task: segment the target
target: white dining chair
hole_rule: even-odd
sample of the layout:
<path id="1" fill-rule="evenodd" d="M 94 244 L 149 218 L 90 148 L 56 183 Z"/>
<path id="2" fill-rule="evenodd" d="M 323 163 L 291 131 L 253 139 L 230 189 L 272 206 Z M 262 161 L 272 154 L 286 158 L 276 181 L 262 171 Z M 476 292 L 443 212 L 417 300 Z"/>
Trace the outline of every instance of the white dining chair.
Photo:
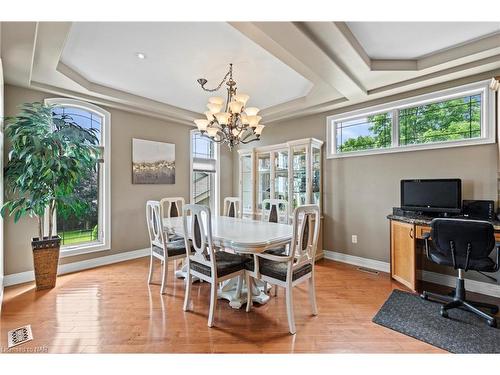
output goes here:
<path id="1" fill-rule="evenodd" d="M 170 242 L 163 229 L 162 218 L 160 212 L 160 202 L 149 200 L 146 204 L 146 215 L 147 225 L 150 241 L 150 246 L 151 250 L 150 255 L 150 263 L 148 279 L 148 284 L 151 284 L 154 264 L 154 258 L 158 259 L 161 263 L 162 267 L 162 279 L 160 291 L 161 295 L 165 293 L 167 277 L 168 277 L 168 262 L 186 258 L 186 249 L 183 241 L 178 241 Z"/>
<path id="2" fill-rule="evenodd" d="M 241 199 L 238 197 L 227 197 L 224 199 L 223 210 L 223 216 L 238 218 L 242 217 L 241 203 Z"/>
<path id="3" fill-rule="evenodd" d="M 160 211 L 162 219 L 182 216 L 183 208 L 185 205 L 185 201 L 183 197 L 167 197 L 160 200 Z M 168 234 L 170 241 L 182 240 L 183 242 L 183 237 L 177 236 L 172 233 Z"/>
<path id="4" fill-rule="evenodd" d="M 253 263 L 247 263 L 246 268 L 251 272 L 247 272 L 246 277 L 247 285 L 249 285 L 252 273 L 257 276 L 260 280 L 285 288 L 286 293 L 286 307 L 290 334 L 295 334 L 296 330 L 293 307 L 293 287 L 308 280 L 309 286 L 309 297 L 313 316 L 318 314 L 315 293 L 314 264 L 315 256 L 319 234 L 320 220 L 320 213 L 318 205 L 305 205 L 295 208 L 293 216 L 293 234 L 289 255 L 275 255 L 266 253 L 256 254 Z M 252 300 L 249 293 L 247 296 L 247 312 L 251 310 Z"/>
<path id="5" fill-rule="evenodd" d="M 287 201 L 282 199 L 264 199 L 262 202 L 262 213 L 261 220 L 267 222 L 272 222 L 276 223 L 289 224 L 289 211 L 288 209 L 289 205 Z"/>
<path id="6" fill-rule="evenodd" d="M 187 266 L 186 289 L 183 311 L 188 311 L 191 307 L 190 296 L 193 276 L 210 283 L 211 285 L 209 314 L 208 319 L 208 326 L 212 328 L 214 321 L 214 316 L 216 308 L 218 286 L 220 282 L 237 277 L 244 277 L 245 272 L 244 265 L 247 259 L 239 255 L 221 251 L 216 252 L 212 240 L 212 226 L 210 209 L 206 206 L 189 204 L 184 207 L 183 214 L 183 226 L 185 242 L 185 246 L 194 250 L 187 257 Z"/>
<path id="7" fill-rule="evenodd" d="M 289 224 L 289 205 L 287 201 L 282 199 L 264 199 L 262 202 L 262 210 L 261 221 L 278 223 L 285 224 Z M 275 248 L 269 249 L 265 252 L 275 255 L 281 255 L 287 253 L 287 245 L 283 245 L 283 246 Z M 267 283 L 264 283 L 264 292 L 267 293 L 268 289 Z M 276 285 L 274 291 L 274 296 L 277 296 L 278 291 L 278 287 Z"/>

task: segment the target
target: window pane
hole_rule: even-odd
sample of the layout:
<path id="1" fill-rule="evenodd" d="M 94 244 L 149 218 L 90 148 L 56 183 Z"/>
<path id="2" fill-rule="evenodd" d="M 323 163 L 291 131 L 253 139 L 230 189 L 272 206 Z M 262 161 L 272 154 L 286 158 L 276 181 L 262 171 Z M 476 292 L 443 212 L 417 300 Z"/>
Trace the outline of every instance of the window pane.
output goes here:
<path id="1" fill-rule="evenodd" d="M 293 183 L 292 210 L 299 206 L 306 204 L 306 194 L 307 190 L 306 181 L 306 148 L 294 148 L 292 157 L 293 173 Z"/>
<path id="2" fill-rule="evenodd" d="M 399 111 L 400 131 L 400 145 L 405 145 L 449 141 L 465 139 L 477 138 L 481 136 L 481 94 L 475 95 L 403 109 Z"/>
<path id="3" fill-rule="evenodd" d="M 201 133 L 195 132 L 192 135 L 192 153 L 191 157 L 193 161 L 193 170 L 192 193 L 193 203 L 207 206 L 213 211 L 215 208 L 215 182 L 216 174 L 215 143 L 210 139 L 201 135 Z M 204 158 L 207 162 L 202 162 Z"/>
<path id="4" fill-rule="evenodd" d="M 262 154 L 258 156 L 257 160 L 258 166 L 258 182 L 257 201 L 257 205 L 258 209 L 262 209 L 262 200 L 270 198 L 270 154 Z"/>
<path id="5" fill-rule="evenodd" d="M 392 143 L 392 113 L 388 112 L 355 119 L 336 123 L 336 138 L 337 152 L 346 152 L 381 148 L 390 147 Z"/>
<path id="6" fill-rule="evenodd" d="M 75 197 L 85 203 L 83 207 L 76 212 L 67 212 L 63 207 L 57 214 L 56 222 L 58 234 L 62 237 L 62 245 L 73 245 L 96 241 L 100 240 L 99 219 L 99 182 L 100 166 L 98 165 L 95 170 L 90 171 L 88 175 L 81 181 L 75 190 Z M 95 129 L 96 136 L 100 139 L 101 135 L 102 118 L 94 113 L 83 109 L 70 107 L 56 107 L 54 112 L 57 116 L 62 114 L 70 116 L 75 123 L 87 129 Z"/>
<path id="7" fill-rule="evenodd" d="M 207 206 L 213 209 L 212 202 L 214 198 L 213 183 L 214 182 L 213 173 L 197 172 L 193 172 L 193 200 L 195 204 L 199 204 Z"/>

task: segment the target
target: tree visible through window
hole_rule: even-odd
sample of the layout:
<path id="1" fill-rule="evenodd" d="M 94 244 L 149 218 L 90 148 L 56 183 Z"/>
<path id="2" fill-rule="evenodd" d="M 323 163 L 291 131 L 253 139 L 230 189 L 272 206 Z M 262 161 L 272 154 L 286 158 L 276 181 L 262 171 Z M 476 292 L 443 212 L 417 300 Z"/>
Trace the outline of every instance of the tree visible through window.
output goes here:
<path id="1" fill-rule="evenodd" d="M 417 144 L 465 139 L 477 138 L 481 136 L 481 95 L 475 95 L 403 109 L 399 111 L 399 125 L 400 123 L 399 139 L 400 145 Z"/>
<path id="2" fill-rule="evenodd" d="M 483 100 L 482 93 L 457 98 L 408 107 L 397 108 L 386 112 L 362 116 L 352 119 L 338 121 L 334 122 L 336 142 L 336 152 L 341 153 L 413 145 L 481 138 L 481 131 Z M 393 131 L 398 131 L 399 139 L 393 140 Z"/>
<path id="3" fill-rule="evenodd" d="M 83 179 L 76 190 L 76 195 L 85 202 L 77 212 L 66 212 L 59 210 L 57 213 L 57 231 L 62 240 L 62 245 L 74 245 L 98 241 L 100 236 L 99 219 L 99 198 L 100 200 L 99 187 L 101 163 L 98 163 L 96 169 L 91 171 L 85 179 Z M 92 112 L 80 108 L 68 107 L 55 107 L 54 112 L 57 114 L 63 114 L 71 117 L 75 123 L 84 128 L 91 129 L 95 129 L 96 135 L 101 140 L 102 128 L 102 117 Z"/>

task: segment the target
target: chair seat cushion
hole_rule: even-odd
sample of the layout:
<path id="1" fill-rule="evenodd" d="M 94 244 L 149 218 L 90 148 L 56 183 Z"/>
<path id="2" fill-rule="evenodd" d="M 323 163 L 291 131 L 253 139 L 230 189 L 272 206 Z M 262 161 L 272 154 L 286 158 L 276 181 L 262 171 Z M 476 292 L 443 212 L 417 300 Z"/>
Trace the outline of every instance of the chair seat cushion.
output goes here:
<path id="1" fill-rule="evenodd" d="M 239 255 L 230 253 L 223 251 L 219 251 L 214 253 L 215 255 L 217 271 L 217 277 L 221 277 L 244 269 L 244 266 L 248 259 Z M 191 269 L 207 276 L 211 276 L 211 270 L 210 266 L 209 266 L 190 260 L 190 265 Z"/>
<path id="2" fill-rule="evenodd" d="M 495 262 L 490 258 L 481 258 L 479 259 L 470 259 L 468 269 L 486 272 L 495 272 Z M 446 255 L 441 253 L 437 251 L 434 251 L 429 254 L 433 262 L 442 265 L 453 266 L 453 260 L 451 255 Z M 461 256 L 457 256 L 457 263 L 465 264 L 465 257 Z"/>
<path id="3" fill-rule="evenodd" d="M 265 251 L 264 252 L 268 254 L 277 255 L 285 255 L 287 250 L 287 248 L 285 244 L 284 246 L 275 248 L 272 248 Z"/>
<path id="4" fill-rule="evenodd" d="M 282 281 L 286 281 L 287 271 L 287 262 L 279 262 L 267 259 L 259 258 L 259 268 L 260 274 L 274 278 Z M 312 264 L 306 264 L 302 266 L 293 270 L 292 276 L 292 280 L 294 281 L 307 274 L 312 271 Z M 250 271 L 254 271 L 254 264 L 253 260 L 245 263 L 245 268 Z"/>
<path id="5" fill-rule="evenodd" d="M 167 249 L 168 255 L 169 257 L 181 255 L 186 253 L 184 240 L 180 241 L 176 241 L 167 243 Z M 164 255 L 163 249 L 157 246 L 153 245 L 153 251 L 161 256 L 165 256 Z"/>

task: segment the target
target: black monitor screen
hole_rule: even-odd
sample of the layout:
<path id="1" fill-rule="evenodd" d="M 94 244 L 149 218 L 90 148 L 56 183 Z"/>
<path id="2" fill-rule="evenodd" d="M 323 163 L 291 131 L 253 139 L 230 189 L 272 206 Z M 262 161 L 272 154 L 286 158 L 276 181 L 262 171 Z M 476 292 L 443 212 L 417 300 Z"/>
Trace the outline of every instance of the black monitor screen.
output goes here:
<path id="1" fill-rule="evenodd" d="M 416 209 L 424 211 L 456 211 L 461 209 L 461 179 L 430 179 L 428 180 L 401 180 L 401 207 L 409 209 Z"/>

